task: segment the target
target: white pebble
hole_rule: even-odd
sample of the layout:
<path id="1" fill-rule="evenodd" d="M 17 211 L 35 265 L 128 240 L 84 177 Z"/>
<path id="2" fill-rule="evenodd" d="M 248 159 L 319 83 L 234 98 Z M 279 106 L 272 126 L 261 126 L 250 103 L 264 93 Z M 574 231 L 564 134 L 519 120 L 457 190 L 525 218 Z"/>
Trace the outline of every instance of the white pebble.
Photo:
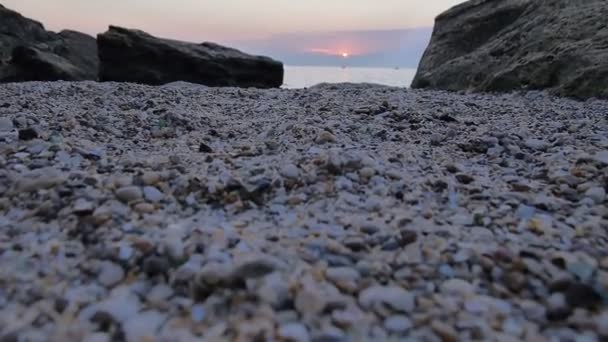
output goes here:
<path id="1" fill-rule="evenodd" d="M 104 261 L 101 265 L 99 274 L 98 275 L 98 279 L 101 284 L 107 287 L 111 287 L 115 285 L 121 281 L 124 277 L 124 271 L 121 266 L 120 266 L 108 261 Z"/>
<path id="2" fill-rule="evenodd" d="M 303 324 L 297 323 L 288 323 L 279 327 L 278 336 L 286 341 L 291 342 L 306 342 L 310 341 L 310 336 L 307 328 Z"/>
<path id="3" fill-rule="evenodd" d="M 144 197 L 146 201 L 154 203 L 160 202 L 164 198 L 164 194 L 154 186 L 145 186 L 143 189 Z"/>

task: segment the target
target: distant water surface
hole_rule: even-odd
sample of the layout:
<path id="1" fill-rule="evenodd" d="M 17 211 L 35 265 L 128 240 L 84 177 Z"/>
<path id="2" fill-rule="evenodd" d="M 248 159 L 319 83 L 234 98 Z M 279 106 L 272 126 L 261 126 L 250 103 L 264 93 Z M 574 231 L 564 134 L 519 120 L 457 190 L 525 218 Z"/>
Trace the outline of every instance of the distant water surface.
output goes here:
<path id="1" fill-rule="evenodd" d="M 360 83 L 372 83 L 400 87 L 409 87 L 415 75 L 416 69 L 400 68 L 389 68 L 337 67 L 299 66 L 285 66 L 284 88 L 300 88 L 309 87 L 321 83 L 341 83 L 345 82 Z"/>

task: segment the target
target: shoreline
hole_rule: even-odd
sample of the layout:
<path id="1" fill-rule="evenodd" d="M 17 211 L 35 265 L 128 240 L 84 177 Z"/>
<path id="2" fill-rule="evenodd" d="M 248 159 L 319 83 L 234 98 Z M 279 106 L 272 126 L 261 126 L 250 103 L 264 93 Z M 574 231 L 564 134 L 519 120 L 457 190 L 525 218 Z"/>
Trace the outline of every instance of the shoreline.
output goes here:
<path id="1" fill-rule="evenodd" d="M 305 89 L 214 88 L 181 82 L 160 86 L 87 82 L 17 83 L 0 85 L 0 239 L 0 330 L 4 335 L 32 340 L 138 341 L 143 338 L 165 341 L 280 339 L 353 341 L 401 339 L 540 338 L 572 338 L 581 334 L 597 336 L 608 331 L 605 304 L 608 298 L 608 216 L 606 192 L 608 185 L 608 100 L 579 101 L 538 92 L 502 94 L 462 94 L 361 84 L 324 84 Z"/>

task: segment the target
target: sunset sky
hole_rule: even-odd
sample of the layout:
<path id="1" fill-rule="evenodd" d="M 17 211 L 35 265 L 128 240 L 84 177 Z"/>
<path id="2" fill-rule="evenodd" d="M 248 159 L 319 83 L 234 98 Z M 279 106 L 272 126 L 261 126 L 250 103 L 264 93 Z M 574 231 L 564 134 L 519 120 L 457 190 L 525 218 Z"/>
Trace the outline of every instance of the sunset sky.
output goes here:
<path id="1" fill-rule="evenodd" d="M 157 36 L 200 42 L 213 41 L 272 55 L 299 55 L 305 60 L 304 55 L 341 57 L 344 52 L 353 58 L 403 51 L 406 46 L 394 46 L 408 41 L 415 42 L 417 54 L 420 44 L 426 44 L 435 15 L 464 0 L 143 0 L 0 0 L 3 5 L 42 22 L 49 30 L 73 29 L 92 34 L 105 31 L 109 24 L 141 29 Z M 293 39 L 301 41 L 298 45 Z"/>

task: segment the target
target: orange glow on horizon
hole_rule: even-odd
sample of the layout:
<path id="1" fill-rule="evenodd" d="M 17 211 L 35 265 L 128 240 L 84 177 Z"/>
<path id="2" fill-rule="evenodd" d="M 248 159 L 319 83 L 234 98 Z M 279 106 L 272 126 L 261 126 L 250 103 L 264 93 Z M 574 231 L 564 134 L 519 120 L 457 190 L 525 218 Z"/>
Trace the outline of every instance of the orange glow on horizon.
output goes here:
<path id="1" fill-rule="evenodd" d="M 318 54 L 335 56 L 344 58 L 348 58 L 353 56 L 366 54 L 374 51 L 374 49 L 368 47 L 360 46 L 356 46 L 340 46 L 329 48 L 311 48 L 303 49 L 303 52 Z"/>

